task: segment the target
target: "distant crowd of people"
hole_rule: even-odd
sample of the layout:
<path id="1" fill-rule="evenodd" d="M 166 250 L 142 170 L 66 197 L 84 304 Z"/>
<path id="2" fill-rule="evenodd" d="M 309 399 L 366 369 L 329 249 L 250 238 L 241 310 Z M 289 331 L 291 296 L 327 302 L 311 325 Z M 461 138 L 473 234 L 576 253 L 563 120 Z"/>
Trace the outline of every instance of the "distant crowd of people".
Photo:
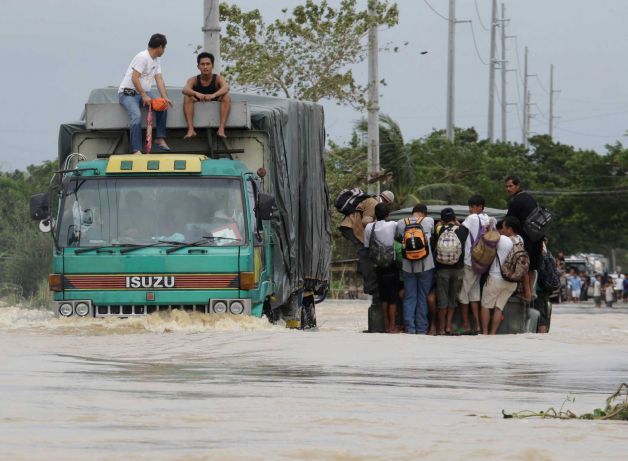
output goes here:
<path id="1" fill-rule="evenodd" d="M 591 276 L 583 271 L 578 271 L 573 267 L 566 276 L 567 292 L 569 302 L 578 303 L 588 300 L 589 294 L 589 288 L 592 288 L 593 294 L 593 300 L 596 307 L 601 308 L 603 300 L 607 308 L 612 308 L 614 302 L 628 302 L 628 274 L 617 274 L 616 278 L 611 277 L 608 273 L 601 274 L 597 273 Z"/>
<path id="2" fill-rule="evenodd" d="M 541 313 L 538 332 L 547 332 L 549 319 L 547 313 L 547 295 L 536 289 L 537 274 L 543 265 L 544 257 L 549 256 L 542 238 L 525 229 L 537 207 L 535 199 L 521 188 L 521 179 L 513 174 L 505 179 L 505 187 L 510 199 L 506 217 L 498 222 L 485 212 L 485 199 L 480 195 L 473 195 L 468 200 L 469 214 L 461 223 L 452 207 L 443 207 L 438 222 L 428 215 L 427 205 L 421 204 L 414 205 L 410 217 L 395 221 L 388 221 L 395 198 L 391 191 L 385 191 L 375 197 L 364 198 L 355 208 L 350 210 L 340 225 L 340 232 L 354 244 L 357 251 L 359 268 L 364 280 L 364 290 L 381 303 L 387 333 L 396 333 L 442 335 L 465 334 L 494 334 L 498 331 L 506 304 L 515 291 L 526 303 L 540 298 L 539 309 Z M 460 310 L 461 326 L 454 331 L 453 321 L 456 309 Z M 556 263 L 552 261 L 552 273 L 547 277 L 558 277 Z M 397 320 L 397 312 L 401 305 L 402 327 Z"/>

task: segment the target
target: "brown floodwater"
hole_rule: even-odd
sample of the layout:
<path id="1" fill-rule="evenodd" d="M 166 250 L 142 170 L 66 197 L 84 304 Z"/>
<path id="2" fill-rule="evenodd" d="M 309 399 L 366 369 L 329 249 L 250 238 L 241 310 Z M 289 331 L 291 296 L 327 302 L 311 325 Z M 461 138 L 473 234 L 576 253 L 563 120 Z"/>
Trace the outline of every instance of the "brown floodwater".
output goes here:
<path id="1" fill-rule="evenodd" d="M 571 306 L 555 309 L 551 334 L 486 337 L 431 337 L 411 335 L 365 334 L 367 302 L 334 300 L 317 306 L 319 328 L 315 331 L 293 331 L 250 317 L 207 316 L 180 312 L 137 319 L 55 319 L 49 311 L 0 306 L 0 460 L 128 460 L 283 459 L 344 460 L 373 459 L 484 460 L 488 459 L 551 460 L 628 460 L 628 424 L 619 422 L 503 419 L 501 411 L 540 410 L 561 406 L 568 394 L 576 398 L 565 407 L 579 414 L 604 406 L 605 398 L 628 378 L 628 309 L 604 310 Z"/>

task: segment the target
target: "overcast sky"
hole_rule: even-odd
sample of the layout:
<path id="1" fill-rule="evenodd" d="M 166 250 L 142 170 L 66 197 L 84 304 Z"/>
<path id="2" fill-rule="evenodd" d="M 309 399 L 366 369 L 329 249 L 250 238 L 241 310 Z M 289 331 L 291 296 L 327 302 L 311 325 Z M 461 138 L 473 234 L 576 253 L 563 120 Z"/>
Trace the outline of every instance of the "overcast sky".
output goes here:
<path id="1" fill-rule="evenodd" d="M 0 169 L 5 171 L 56 158 L 58 128 L 61 123 L 78 119 L 90 89 L 119 84 L 132 57 L 144 48 L 152 32 L 161 32 L 168 36 L 168 47 L 161 63 L 167 85 L 182 86 L 187 77 L 196 73 L 193 51 L 196 44 L 202 44 L 202 0 L 62 0 L 1 0 L 0 5 L 0 55 L 3 61 L 0 75 L 3 91 L 0 119 Z M 561 117 L 556 123 L 555 138 L 560 142 L 605 153 L 604 144 L 625 141 L 623 135 L 628 126 L 628 92 L 626 88 L 628 35 L 625 24 L 628 17 L 628 0 L 504 0 L 509 23 L 506 33 L 517 37 L 506 42 L 508 66 L 518 70 L 508 73 L 507 101 L 514 104 L 508 107 L 508 140 L 521 141 L 521 102 L 524 46 L 529 46 L 529 73 L 537 75 L 529 80 L 533 106 L 532 132 L 548 133 L 550 63 L 555 65 L 555 88 L 561 92 L 556 96 L 555 115 Z M 380 76 L 389 84 L 381 89 L 381 110 L 400 124 L 406 141 L 425 136 L 434 128 L 445 128 L 446 98 L 447 21 L 437 14 L 447 15 L 448 0 L 428 0 L 433 10 L 422 0 L 399 0 L 400 20 L 398 27 L 380 32 L 380 42 L 409 43 L 401 52 L 380 55 Z M 456 92 L 455 125 L 462 127 L 474 126 L 484 138 L 487 132 L 488 73 L 489 43 L 490 0 L 457 0 L 457 20 L 471 20 L 480 56 L 476 52 L 469 24 L 458 24 L 456 32 Z M 325 102 L 327 136 L 340 144 L 348 142 L 354 122 L 363 114 Z M 294 0 L 255 1 L 251 0 L 232 1 L 245 9 L 259 8 L 267 21 L 282 15 L 281 8 L 291 8 L 303 2 Z M 367 71 L 365 62 L 353 71 L 359 81 L 365 84 Z M 495 134 L 501 134 L 500 110 L 496 107 Z M 330 4 L 337 5 L 340 0 L 329 0 Z M 358 2 L 366 9 L 366 0 Z"/>

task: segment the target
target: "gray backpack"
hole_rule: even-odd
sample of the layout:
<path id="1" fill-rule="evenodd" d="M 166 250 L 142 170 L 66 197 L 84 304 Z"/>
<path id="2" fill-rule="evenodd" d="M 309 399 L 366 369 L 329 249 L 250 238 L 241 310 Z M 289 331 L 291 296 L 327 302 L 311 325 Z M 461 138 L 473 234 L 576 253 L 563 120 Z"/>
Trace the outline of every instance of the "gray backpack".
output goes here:
<path id="1" fill-rule="evenodd" d="M 373 223 L 369 240 L 369 257 L 376 267 L 382 268 L 386 268 L 395 262 L 395 255 L 394 246 L 386 246 L 379 241 L 376 236 L 376 223 Z"/>

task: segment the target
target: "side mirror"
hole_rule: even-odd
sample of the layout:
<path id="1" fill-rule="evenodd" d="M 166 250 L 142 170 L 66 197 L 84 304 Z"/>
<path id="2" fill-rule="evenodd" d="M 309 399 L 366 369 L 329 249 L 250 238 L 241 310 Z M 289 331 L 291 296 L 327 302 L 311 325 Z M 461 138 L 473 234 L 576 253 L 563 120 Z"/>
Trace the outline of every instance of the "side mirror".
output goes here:
<path id="1" fill-rule="evenodd" d="M 271 220 L 273 210 L 276 208 L 276 201 L 274 196 L 261 192 L 260 192 L 258 196 L 256 210 L 256 215 L 259 220 Z"/>
<path id="2" fill-rule="evenodd" d="M 36 220 L 45 220 L 49 218 L 49 200 L 48 193 L 39 193 L 31 196 L 30 201 L 30 213 L 31 219 Z"/>

